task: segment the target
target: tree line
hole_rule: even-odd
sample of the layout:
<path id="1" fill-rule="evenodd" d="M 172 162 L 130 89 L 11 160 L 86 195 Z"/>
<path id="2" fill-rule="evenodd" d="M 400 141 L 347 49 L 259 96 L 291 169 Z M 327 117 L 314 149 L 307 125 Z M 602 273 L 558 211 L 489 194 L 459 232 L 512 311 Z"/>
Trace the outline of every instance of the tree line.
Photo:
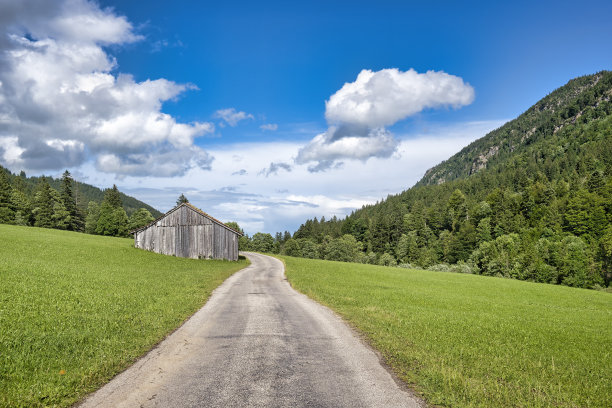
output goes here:
<path id="1" fill-rule="evenodd" d="M 517 118 L 467 147 L 455 156 L 430 170 L 416 186 L 373 205 L 365 206 L 343 219 L 308 219 L 295 233 L 259 234 L 243 238 L 243 248 L 302 257 L 463 272 L 588 288 L 610 285 L 612 275 L 612 72 L 578 78 L 550 94 Z"/>
<path id="2" fill-rule="evenodd" d="M 258 233 L 240 238 L 240 249 L 309 258 L 471 273 L 587 288 L 609 286 L 612 275 L 612 178 L 609 167 L 605 172 L 587 167 L 580 171 L 587 176 L 574 173 L 577 178 L 550 180 L 541 172 L 533 178 L 520 179 L 524 166 L 517 164 L 512 168 L 492 176 L 484 173 L 476 177 L 435 186 L 421 186 L 354 212 L 345 219 L 308 219 L 293 235 L 288 232 L 274 234 Z M 501 183 L 500 175 L 518 188 Z"/>
<path id="3" fill-rule="evenodd" d="M 154 217 L 148 209 L 141 208 L 133 212 L 129 217 L 123 207 L 121 195 L 115 184 L 112 188 L 104 190 L 104 198 L 100 204 L 94 201 L 90 201 L 85 209 L 78 205 L 74 188 L 75 182 L 68 170 L 64 172 L 61 179 L 59 191 L 51 187 L 49 180 L 45 177 L 41 177 L 34 189 L 27 188 L 25 173 L 21 172 L 20 176 L 10 177 L 4 169 L 0 169 L 0 223 L 75 231 L 107 236 L 128 237 L 131 230 L 136 229 L 153 221 Z"/>

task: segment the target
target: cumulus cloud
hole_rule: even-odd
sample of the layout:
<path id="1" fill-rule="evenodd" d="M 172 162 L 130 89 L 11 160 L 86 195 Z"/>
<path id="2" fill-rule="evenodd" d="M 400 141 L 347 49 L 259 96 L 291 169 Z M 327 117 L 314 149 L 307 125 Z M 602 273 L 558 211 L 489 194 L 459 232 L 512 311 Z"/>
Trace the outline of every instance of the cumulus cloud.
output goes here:
<path id="1" fill-rule="evenodd" d="M 363 160 L 373 157 L 390 157 L 395 151 L 398 145 L 397 139 L 387 130 L 383 128 L 370 129 L 357 127 L 352 129 L 348 126 L 344 125 L 339 127 L 332 126 L 325 132 L 318 135 L 304 147 L 300 149 L 295 160 L 297 164 L 303 164 L 311 162 L 318 162 L 317 164 L 309 167 L 310 171 L 314 172 L 326 170 L 338 163 L 337 160 L 348 158 Z"/>
<path id="2" fill-rule="evenodd" d="M 193 144 L 194 139 L 215 130 L 211 123 L 179 123 L 171 116 L 160 111 L 164 102 L 175 99 L 182 93 L 196 87 L 161 79 L 136 82 L 131 75 L 112 73 L 118 64 L 103 46 L 120 45 L 140 40 L 127 19 L 86 0 L 44 1 L 27 0 L 20 2 L 0 1 L 0 25 L 3 29 L 0 42 L 0 144 L 3 158 L 8 166 L 14 169 L 56 170 L 79 165 L 90 159 L 95 160 L 98 170 L 123 175 L 175 176 L 183 174 L 192 167 L 209 168 L 213 157 Z"/>
<path id="3" fill-rule="evenodd" d="M 354 82 L 346 84 L 326 101 L 325 117 L 330 127 L 326 132 L 319 134 L 298 152 L 296 163 L 300 164 L 315 162 L 308 168 L 312 171 L 321 171 L 331 168 L 340 159 L 355 159 L 364 161 L 372 157 L 389 157 L 396 151 L 399 141 L 385 128 L 427 108 L 449 107 L 458 108 L 471 103 L 474 98 L 474 89 L 459 77 L 442 72 L 431 71 L 421 74 L 412 69 L 404 72 L 394 68 L 377 71 L 362 70 Z"/>
<path id="4" fill-rule="evenodd" d="M 261 129 L 265 131 L 275 131 L 278 129 L 278 125 L 276 124 L 264 124 L 260 126 L 260 130 Z"/>
<path id="5" fill-rule="evenodd" d="M 371 127 L 389 126 L 424 109 L 446 106 L 457 108 L 472 103 L 474 96 L 474 89 L 459 77 L 442 72 L 430 71 L 419 75 L 413 68 L 403 73 L 397 69 L 384 69 L 380 71 L 362 70 L 354 83 L 347 83 L 326 102 L 326 118 L 329 123 L 344 123 L 359 124 Z"/>
<path id="6" fill-rule="evenodd" d="M 213 117 L 221 119 L 226 123 L 232 127 L 235 127 L 240 121 L 248 119 L 254 119 L 253 115 L 242 111 L 238 111 L 234 108 L 228 108 L 226 109 L 221 109 L 216 111 Z"/>

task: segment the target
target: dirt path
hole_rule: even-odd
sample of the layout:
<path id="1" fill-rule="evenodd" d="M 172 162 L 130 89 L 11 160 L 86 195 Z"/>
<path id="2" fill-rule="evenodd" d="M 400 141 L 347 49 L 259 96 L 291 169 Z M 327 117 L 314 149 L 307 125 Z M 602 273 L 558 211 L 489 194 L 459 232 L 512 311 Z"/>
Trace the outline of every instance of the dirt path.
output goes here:
<path id="1" fill-rule="evenodd" d="M 233 275 L 216 290 L 206 305 L 184 325 L 134 365 L 84 401 L 83 407 L 420 407 L 420 403 L 396 384 L 390 374 L 381 366 L 375 353 L 362 343 L 340 319 L 327 309 L 293 290 L 284 277 L 283 265 L 277 259 L 258 254 L 246 253 L 252 263 L 249 267 Z"/>

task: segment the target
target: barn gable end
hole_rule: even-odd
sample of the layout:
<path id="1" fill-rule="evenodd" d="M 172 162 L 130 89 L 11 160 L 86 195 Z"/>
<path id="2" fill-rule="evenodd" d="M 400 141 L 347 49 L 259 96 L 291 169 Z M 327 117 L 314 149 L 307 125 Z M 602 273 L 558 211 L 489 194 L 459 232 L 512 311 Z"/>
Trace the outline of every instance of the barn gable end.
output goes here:
<path id="1" fill-rule="evenodd" d="M 225 225 L 216 219 L 188 203 L 182 203 L 164 215 L 148 225 L 133 231 L 136 247 L 162 254 L 188 258 L 221 259 L 238 260 L 238 240 L 241 234 Z"/>

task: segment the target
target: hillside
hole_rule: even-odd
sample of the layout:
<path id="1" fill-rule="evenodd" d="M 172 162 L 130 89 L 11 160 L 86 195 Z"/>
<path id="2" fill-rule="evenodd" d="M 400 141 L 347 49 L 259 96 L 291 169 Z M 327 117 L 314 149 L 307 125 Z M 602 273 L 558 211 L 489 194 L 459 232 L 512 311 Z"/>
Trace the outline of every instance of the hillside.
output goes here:
<path id="1" fill-rule="evenodd" d="M 428 170 L 417 185 L 439 184 L 459 178 L 464 178 L 481 170 L 504 164 L 513 157 L 540 147 L 563 147 L 569 141 L 571 134 L 561 130 L 603 118 L 610 114 L 610 99 L 612 95 L 612 75 L 608 70 L 596 74 L 573 79 L 538 102 L 520 116 L 469 145 L 451 158 Z"/>
<path id="2" fill-rule="evenodd" d="M 288 247 L 292 255 L 329 259 L 348 260 L 385 264 L 407 263 L 422 267 L 448 269 L 448 264 L 459 264 L 455 269 L 467 272 L 583 287 L 608 286 L 612 273 L 612 71 L 603 71 L 596 74 L 575 79 L 545 97 L 520 116 L 471 144 L 454 156 L 428 171 L 414 187 L 374 205 L 364 207 L 342 220 L 307 220 L 295 233 Z"/>
<path id="3" fill-rule="evenodd" d="M 104 191 L 97 187 L 79 181 L 75 181 L 74 190 L 78 207 L 85 213 L 89 202 L 93 201 L 100 204 L 104 197 Z M 13 174 L 7 169 L 0 165 L 0 171 L 3 171 L 9 175 L 9 180 L 12 185 L 21 184 L 25 193 L 29 196 L 33 196 L 34 192 L 42 177 L 31 176 L 31 177 L 26 176 L 24 172 L 18 175 Z M 145 203 L 123 193 L 120 193 L 123 206 L 128 216 L 131 216 L 134 212 L 140 208 L 145 208 L 156 218 L 162 215 L 160 211 Z M 59 192 L 61 184 L 61 179 L 46 176 L 46 178 L 52 188 Z"/>

